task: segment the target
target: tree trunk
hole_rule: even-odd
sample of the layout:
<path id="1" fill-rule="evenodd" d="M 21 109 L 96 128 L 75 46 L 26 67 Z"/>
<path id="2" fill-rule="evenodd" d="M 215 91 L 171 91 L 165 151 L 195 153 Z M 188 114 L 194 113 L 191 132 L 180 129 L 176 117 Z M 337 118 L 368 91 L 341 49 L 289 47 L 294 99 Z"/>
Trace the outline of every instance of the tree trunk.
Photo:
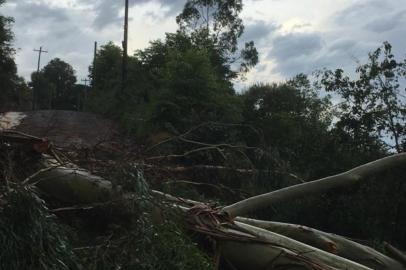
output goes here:
<path id="1" fill-rule="evenodd" d="M 268 193 L 252 197 L 225 207 L 222 210 L 223 213 L 227 213 L 230 217 L 244 216 L 253 211 L 278 203 L 317 193 L 325 192 L 334 188 L 350 185 L 356 183 L 365 178 L 390 168 L 398 166 L 406 163 L 406 153 L 402 153 L 380 159 L 360 166 L 343 173 L 313 181 L 300 184 L 288 187 Z"/>

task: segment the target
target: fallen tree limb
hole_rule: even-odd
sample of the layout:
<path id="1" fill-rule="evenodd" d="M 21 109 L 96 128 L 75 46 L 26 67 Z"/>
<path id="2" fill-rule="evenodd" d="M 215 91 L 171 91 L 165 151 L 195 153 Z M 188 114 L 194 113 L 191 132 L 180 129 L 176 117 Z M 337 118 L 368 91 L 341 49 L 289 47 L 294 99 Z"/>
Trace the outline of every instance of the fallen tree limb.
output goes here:
<path id="1" fill-rule="evenodd" d="M 181 166 L 162 166 L 150 164 L 135 164 L 135 165 L 150 169 L 154 169 L 163 170 L 174 173 L 181 173 L 198 170 L 211 171 L 221 171 L 237 173 L 241 174 L 254 175 L 261 173 L 268 173 L 271 171 L 267 170 L 250 169 L 242 168 L 236 168 L 223 166 L 205 165 Z M 292 173 L 285 172 L 277 170 L 274 170 L 275 173 L 286 175 L 290 177 L 296 181 L 302 183 L 306 182 L 296 175 Z"/>
<path id="2" fill-rule="evenodd" d="M 223 248 L 222 252 L 227 256 L 229 260 L 237 262 L 239 266 L 244 266 L 243 269 L 249 269 L 250 265 L 257 264 L 255 269 L 276 269 L 277 266 L 281 267 L 289 265 L 296 262 L 291 258 L 292 252 L 296 258 L 301 257 L 302 260 L 313 263 L 314 267 L 302 268 L 305 269 L 341 269 L 364 270 L 369 270 L 373 269 L 335 255 L 305 244 L 279 234 L 246 224 L 239 222 L 235 222 L 237 227 L 264 240 L 269 241 L 268 245 L 264 244 L 260 245 L 256 244 L 258 248 L 263 247 L 260 252 L 257 248 L 258 253 L 250 260 L 244 265 L 245 256 L 251 253 L 252 246 L 245 247 L 241 246 L 239 247 L 240 251 L 238 252 L 231 253 Z M 288 261 L 283 262 L 283 264 L 279 265 L 274 263 L 281 257 Z M 232 247 L 233 243 L 228 243 L 229 249 L 233 250 Z M 274 268 L 268 267 L 273 265 Z"/>
<path id="3" fill-rule="evenodd" d="M 296 185 L 246 199 L 225 207 L 222 209 L 222 213 L 226 213 L 232 217 L 242 216 L 259 209 L 273 205 L 273 204 L 317 193 L 319 193 L 339 187 L 345 186 L 359 182 L 362 179 L 368 176 L 373 175 L 387 169 L 395 167 L 406 163 L 406 153 L 402 153 L 380 159 L 360 166 L 343 173 L 331 176 L 317 180 Z"/>
<path id="4" fill-rule="evenodd" d="M 218 214 L 215 210 L 203 205 L 199 205 L 191 208 L 187 208 L 174 205 L 179 209 L 183 210 L 186 214 L 186 219 L 189 225 L 189 228 L 197 232 L 214 237 L 219 242 L 221 254 L 230 262 L 234 265 L 238 265 L 238 269 L 280 269 L 278 268 L 297 269 L 328 270 L 335 269 L 371 270 L 371 268 L 305 244 L 285 236 L 243 223 L 231 220 L 226 216 Z M 397 268 L 400 270 L 404 268 Z"/>
<path id="5" fill-rule="evenodd" d="M 32 178 L 28 180 L 36 183 L 40 190 L 62 202 L 78 204 L 85 204 L 103 202 L 109 201 L 113 194 L 113 190 L 111 182 L 97 176 L 93 175 L 82 169 L 75 167 L 67 167 L 60 164 L 55 160 L 46 159 L 43 162 L 45 169 L 41 170 Z M 48 170 L 45 168 L 51 168 L 52 168 Z"/>
<path id="6" fill-rule="evenodd" d="M 406 266 L 406 254 L 405 254 L 393 246 L 386 242 L 384 244 L 385 249 L 393 258 L 397 260 L 405 266 Z"/>
<path id="7" fill-rule="evenodd" d="M 255 270 L 285 268 L 292 270 L 327 270 L 344 269 L 361 270 L 382 269 L 405 270 L 401 265 L 390 268 L 378 267 L 372 268 L 347 259 L 332 253 L 296 240 L 291 237 L 263 229 L 259 225 L 254 226 L 233 220 L 229 215 L 225 215 L 216 208 L 212 208 L 203 204 L 199 204 L 202 209 L 209 208 L 209 213 L 200 217 L 196 222 L 189 223 L 192 229 L 205 235 L 211 235 L 219 244 L 221 254 L 227 261 L 241 269 L 251 269 Z M 90 174 L 78 168 L 60 167 L 40 173 L 34 180 L 39 179 L 38 186 L 42 191 L 64 202 L 73 202 L 77 204 L 95 203 L 109 200 L 114 193 L 111 183 L 99 177 Z M 174 201 L 174 209 L 192 209 L 197 202 L 180 199 L 154 190 L 153 194 Z M 220 217 L 212 226 L 206 228 L 206 224 L 211 224 L 210 217 Z M 58 162 L 54 161 L 44 164 L 45 167 L 53 165 Z M 188 207 L 177 206 L 178 202 Z"/>
<path id="8" fill-rule="evenodd" d="M 249 129 L 255 133 L 255 134 L 259 134 L 259 133 L 255 128 L 250 125 L 242 124 L 233 124 L 225 123 L 213 122 L 209 121 L 211 122 L 206 122 L 193 127 L 189 130 L 182 134 L 168 138 L 159 142 L 156 144 L 149 147 L 146 151 L 147 152 L 151 151 L 151 150 L 169 142 L 177 140 L 182 140 L 185 142 L 206 146 L 216 146 L 216 144 L 207 144 L 209 143 L 199 142 L 187 139 L 187 136 L 199 129 L 205 127 L 212 125 L 213 126 L 234 127 L 244 127 Z M 218 145 L 231 146 L 231 148 L 242 148 L 255 149 L 255 147 L 243 146 L 237 146 L 226 144 L 217 144 Z"/>
<path id="9" fill-rule="evenodd" d="M 185 167 L 186 166 L 175 166 L 171 167 L 169 166 L 162 166 L 147 164 L 141 164 L 140 166 L 146 167 L 147 168 L 151 168 L 164 170 L 176 173 L 180 173 L 185 172 L 196 170 L 207 170 L 222 171 L 226 171 L 235 172 L 243 174 L 254 174 L 258 173 L 258 170 L 250 169 L 235 168 L 222 166 L 204 165 L 197 165 Z"/>
<path id="10" fill-rule="evenodd" d="M 369 267 L 373 269 L 403 269 L 403 266 L 397 261 L 369 247 L 350 240 L 344 237 L 337 235 L 320 231 L 315 229 L 300 225 L 251 219 L 238 217 L 234 220 L 247 224 L 274 232 L 285 236 L 306 244 L 339 256 L 350 260 Z"/>

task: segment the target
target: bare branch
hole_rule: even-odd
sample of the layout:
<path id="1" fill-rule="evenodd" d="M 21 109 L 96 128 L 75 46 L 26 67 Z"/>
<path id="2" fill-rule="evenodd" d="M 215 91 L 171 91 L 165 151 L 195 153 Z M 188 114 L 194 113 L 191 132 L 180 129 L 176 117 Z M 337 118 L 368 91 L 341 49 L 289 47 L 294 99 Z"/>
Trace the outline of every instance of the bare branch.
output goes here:
<path id="1" fill-rule="evenodd" d="M 222 213 L 226 213 L 232 217 L 239 216 L 243 216 L 251 212 L 262 208 L 271 206 L 273 204 L 309 195 L 326 191 L 335 188 L 350 185 L 358 182 L 362 179 L 390 168 L 395 167 L 406 163 L 406 153 L 402 153 L 383 158 L 360 166 L 343 173 L 313 181 L 300 184 L 278 190 L 268 193 L 252 197 L 225 207 L 222 209 Z"/>
<path id="2" fill-rule="evenodd" d="M 300 225 L 258 220 L 238 217 L 234 220 L 260 228 L 262 228 L 285 236 L 306 244 L 328 252 L 374 269 L 386 270 L 400 269 L 404 269 L 400 263 L 385 255 L 369 247 L 350 240 L 350 239 L 334 234 L 328 233 L 304 226 Z"/>
<path id="3" fill-rule="evenodd" d="M 404 254 L 404 253 L 393 246 L 386 242 L 385 241 L 384 246 L 386 251 L 395 259 L 401 263 L 405 266 L 406 266 L 406 254 Z"/>

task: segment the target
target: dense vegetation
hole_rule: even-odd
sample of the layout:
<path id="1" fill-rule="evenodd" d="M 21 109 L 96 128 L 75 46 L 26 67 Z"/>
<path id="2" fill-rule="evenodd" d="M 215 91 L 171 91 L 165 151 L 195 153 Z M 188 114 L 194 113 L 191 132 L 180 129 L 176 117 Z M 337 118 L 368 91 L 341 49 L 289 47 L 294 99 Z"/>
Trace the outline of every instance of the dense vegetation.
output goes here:
<path id="1" fill-rule="evenodd" d="M 58 58 L 52 60 L 38 73 L 33 73 L 29 85 L 17 74 L 13 47 L 12 18 L 0 16 L 0 110 L 29 110 L 33 101 L 31 93 L 35 90 L 36 109 L 81 110 L 99 113 L 116 120 L 128 135 L 149 146 L 171 137 L 179 136 L 193 130 L 188 139 L 210 145 L 241 145 L 245 150 L 224 147 L 221 154 L 206 151 L 190 157 L 184 157 L 179 163 L 193 165 L 204 159 L 208 165 L 225 165 L 235 168 L 256 168 L 259 174 L 249 177 L 223 174 L 210 179 L 209 184 L 223 185 L 246 194 L 255 194 L 289 185 L 294 181 L 307 181 L 336 173 L 392 153 L 406 151 L 406 60 L 400 60 L 393 55 L 391 45 L 386 42 L 370 54 L 366 63 L 359 65 L 351 77 L 343 70 L 320 70 L 313 76 L 300 74 L 284 82 L 255 84 L 241 93 L 236 93 L 233 84 L 258 63 L 258 54 L 252 41 L 240 47 L 239 38 L 245 29 L 239 15 L 242 9 L 242 1 L 188 1 L 176 20 L 180 28 L 174 33 L 167 33 L 165 39 L 152 42 L 148 48 L 135 52 L 128 60 L 128 81 L 121 81 L 122 49 L 112 43 L 104 44 L 97 53 L 96 61 L 89 67 L 91 86 L 78 85 L 74 70 L 69 64 Z M 314 198 L 307 198 L 282 208 L 263 210 L 258 216 L 299 223 L 329 231 L 379 242 L 386 240 L 406 249 L 406 213 L 402 210 L 406 207 L 404 168 L 387 173 L 384 178 L 373 180 L 349 189 L 343 189 Z M 47 218 L 45 204 L 24 189 L 19 193 L 7 191 L 0 199 L 0 246 L 12 242 L 5 235 L 11 223 L 23 219 L 26 226 L 18 237 L 29 237 L 31 243 L 0 252 L 0 261 L 17 249 L 31 254 L 30 247 L 39 238 L 46 244 L 52 243 L 53 248 L 42 252 L 56 261 L 35 261 L 44 269 L 76 269 L 62 265 L 55 267 L 61 262 L 78 262 L 67 240 L 60 236 L 61 227 L 51 218 Z M 155 255 L 167 264 L 174 255 L 179 265 L 165 268 L 161 265 L 140 265 L 129 259 L 133 254 L 113 254 L 106 250 L 103 259 L 111 261 L 120 259 L 142 269 L 191 269 L 210 269 L 207 258 L 199 253 L 188 238 L 175 238 L 173 234 L 183 234 L 176 224 L 167 224 L 167 228 L 137 227 L 150 223 L 142 219 L 143 224 L 131 223 L 135 238 L 145 235 L 153 238 L 156 233 L 161 238 L 138 244 L 149 247 L 142 252 Z M 190 145 L 183 141 L 173 143 L 162 151 L 166 154 L 185 152 Z M 10 213 L 10 206 L 20 211 L 27 205 L 39 205 L 27 216 L 20 212 Z M 188 187 L 176 192 L 202 197 L 201 192 Z M 206 193 L 203 197 L 229 202 L 236 200 L 233 196 L 218 198 Z M 99 261 L 99 265 L 88 269 L 110 269 L 107 262 Z M 167 243 L 176 244 L 177 253 L 168 253 Z M 126 246 L 135 241 L 125 239 L 114 244 Z M 18 269 L 19 265 L 11 266 L 1 264 L 1 269 Z M 189 255 L 181 257 L 187 252 L 193 253 L 195 262 L 188 261 Z M 40 237 L 45 228 L 49 233 L 47 240 Z M 196 173 L 194 178 L 206 178 Z M 38 222 L 47 227 L 39 227 Z"/>

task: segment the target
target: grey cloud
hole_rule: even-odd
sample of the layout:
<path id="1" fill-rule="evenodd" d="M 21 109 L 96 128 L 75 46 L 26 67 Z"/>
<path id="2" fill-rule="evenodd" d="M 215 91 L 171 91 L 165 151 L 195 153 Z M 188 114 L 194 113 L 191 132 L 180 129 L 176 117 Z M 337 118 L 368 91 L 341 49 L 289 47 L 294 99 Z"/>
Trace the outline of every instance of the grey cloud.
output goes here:
<path id="1" fill-rule="evenodd" d="M 274 37 L 273 46 L 268 56 L 277 60 L 278 61 L 284 61 L 290 58 L 294 58 L 307 55 L 310 55 L 318 51 L 322 48 L 322 39 L 320 34 L 316 33 L 291 33 Z"/>
<path id="2" fill-rule="evenodd" d="M 406 10 L 402 10 L 402 11 L 390 14 L 385 15 L 370 22 L 366 24 L 364 28 L 368 30 L 373 32 L 380 33 L 393 30 L 395 28 L 402 23 L 404 19 L 406 14 Z"/>
<path id="3" fill-rule="evenodd" d="M 388 1 L 378 0 L 363 0 L 365 1 L 360 1 L 341 10 L 335 13 L 333 17 L 334 22 L 338 25 L 348 24 L 352 24 L 354 23 L 358 24 L 376 16 L 381 16 L 382 14 L 393 10 L 388 6 Z"/>
<path id="4" fill-rule="evenodd" d="M 91 8 L 96 16 L 94 23 L 95 26 L 100 29 L 112 24 L 118 25 L 122 23 L 122 17 L 119 12 L 124 9 L 124 1 L 98 0 L 86 0 L 86 4 L 91 4 Z M 156 2 L 161 4 L 164 7 L 168 8 L 168 11 L 163 15 L 168 16 L 174 15 L 181 11 L 186 1 L 187 0 L 155 0 Z M 147 3 L 152 1 L 151 0 L 130 0 L 130 7 Z"/>
<path id="5" fill-rule="evenodd" d="M 302 24 L 297 24 L 293 25 L 292 30 L 298 30 L 308 27 L 312 26 L 312 24 L 310 23 L 304 23 Z"/>
<path id="6" fill-rule="evenodd" d="M 317 58 L 317 54 L 323 47 L 323 42 L 320 33 L 300 33 L 296 32 L 283 35 L 275 36 L 273 38 L 272 47 L 267 56 L 268 59 L 273 60 L 276 64 L 274 71 L 288 77 L 296 74 L 300 72 L 309 72 L 314 68 L 309 61 Z"/>
<path id="7" fill-rule="evenodd" d="M 339 51 L 339 52 L 352 50 L 351 49 L 358 43 L 354 40 L 348 39 L 340 39 L 335 41 L 329 46 L 329 50 L 332 52 L 336 52 Z"/>
<path id="8" fill-rule="evenodd" d="M 167 13 L 164 15 L 169 16 L 175 16 L 182 12 L 184 6 L 186 2 L 186 0 L 159 0 L 163 6 L 167 7 L 168 9 Z"/>
<path id="9" fill-rule="evenodd" d="M 406 12 L 405 8 L 399 11 L 399 0 L 363 0 L 355 3 L 335 13 L 333 17 L 333 20 L 336 25 L 344 27 L 350 27 L 359 29 L 363 29 L 377 33 L 381 33 L 395 29 L 399 24 L 404 23 Z"/>
<path id="10" fill-rule="evenodd" d="M 275 64 L 272 71 L 284 77 L 291 77 L 299 73 L 311 73 L 316 70 L 324 68 L 334 69 L 341 68 L 353 70 L 357 60 L 364 60 L 368 52 L 378 47 L 380 43 L 358 41 L 354 39 L 346 38 L 338 39 L 330 43 L 325 42 L 322 38 L 321 34 L 317 33 L 291 33 L 286 35 L 281 35 L 273 38 L 274 40 L 272 47 L 268 55 L 268 59 L 272 60 Z"/>
<path id="11" fill-rule="evenodd" d="M 275 24 L 277 23 L 272 23 L 261 20 L 256 20 L 246 25 L 244 32 L 244 34 L 242 38 L 246 41 L 250 41 L 252 40 L 256 42 L 266 39 L 273 33 L 279 29 L 280 29 L 280 25 Z"/>
<path id="12" fill-rule="evenodd" d="M 93 40 L 96 40 L 95 33 L 82 24 L 87 21 L 82 18 L 86 11 L 80 12 L 48 5 L 43 1 L 39 1 L 19 0 L 18 2 L 8 6 L 6 12 L 15 18 L 15 22 L 13 26 L 13 31 L 15 34 L 15 47 L 19 49 L 16 58 L 20 75 L 28 79 L 31 73 L 36 67 L 37 54 L 32 50 L 41 46 L 49 52 L 42 55 L 41 66 L 44 66 L 52 58 L 59 57 L 71 64 L 77 70 L 79 76 L 83 76 L 87 74 L 87 67 L 91 61 L 92 55 L 92 47 Z M 91 23 L 91 19 L 86 20 Z"/>
<path id="13" fill-rule="evenodd" d="M 51 7 L 43 2 L 32 2 L 22 0 L 16 3 L 15 10 L 19 15 L 19 23 L 23 25 L 31 24 L 36 21 L 45 20 L 50 20 L 54 22 L 61 23 L 65 22 L 69 20 L 69 16 L 67 15 L 65 10 L 59 8 Z"/>
<path id="14" fill-rule="evenodd" d="M 123 4 L 122 2 L 116 1 L 105 0 L 103 1 L 98 1 L 93 8 L 96 15 L 96 17 L 94 21 L 94 26 L 95 26 L 100 29 L 110 24 L 118 24 L 122 22 L 121 18 L 119 15 L 119 11 L 123 8 Z"/>

